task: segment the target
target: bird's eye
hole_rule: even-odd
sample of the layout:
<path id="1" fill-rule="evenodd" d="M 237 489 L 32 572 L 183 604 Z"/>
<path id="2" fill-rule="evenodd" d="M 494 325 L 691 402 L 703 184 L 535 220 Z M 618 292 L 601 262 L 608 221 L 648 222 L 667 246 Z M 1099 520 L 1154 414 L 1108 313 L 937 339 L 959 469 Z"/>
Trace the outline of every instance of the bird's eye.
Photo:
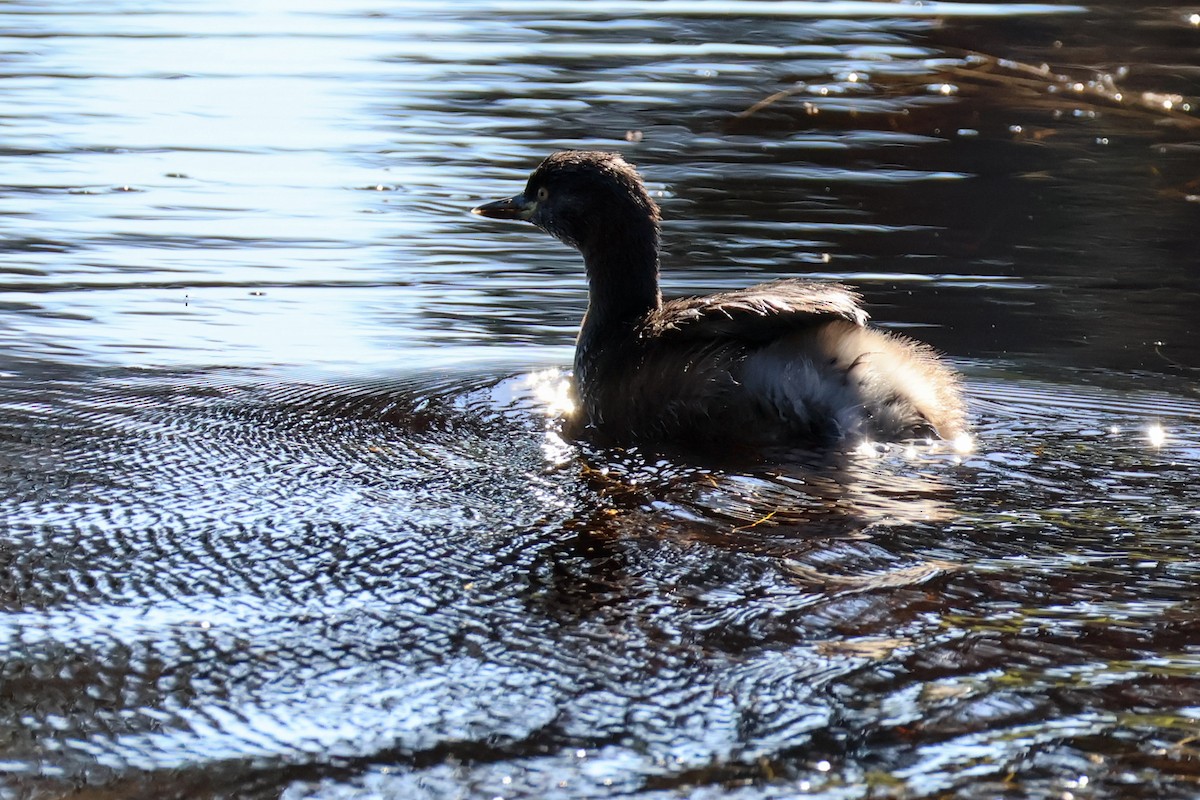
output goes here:
<path id="1" fill-rule="evenodd" d="M 547 200 L 549 196 L 549 192 L 547 188 L 543 186 L 538 189 L 536 195 L 538 201 L 543 202 Z"/>

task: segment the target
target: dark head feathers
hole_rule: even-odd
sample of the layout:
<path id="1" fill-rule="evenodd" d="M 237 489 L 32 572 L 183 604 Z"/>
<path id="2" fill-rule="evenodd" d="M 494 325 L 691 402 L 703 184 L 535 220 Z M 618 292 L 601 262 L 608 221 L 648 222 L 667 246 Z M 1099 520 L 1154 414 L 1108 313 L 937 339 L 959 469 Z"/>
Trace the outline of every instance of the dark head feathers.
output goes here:
<path id="1" fill-rule="evenodd" d="M 635 169 L 616 153 L 585 151 L 561 151 L 548 156 L 532 173 L 523 196 L 537 205 L 530 221 L 568 244 L 583 248 L 613 237 L 622 238 L 628 233 L 644 237 L 647 243 L 657 248 L 660 217 L 659 208 L 646 191 Z"/>

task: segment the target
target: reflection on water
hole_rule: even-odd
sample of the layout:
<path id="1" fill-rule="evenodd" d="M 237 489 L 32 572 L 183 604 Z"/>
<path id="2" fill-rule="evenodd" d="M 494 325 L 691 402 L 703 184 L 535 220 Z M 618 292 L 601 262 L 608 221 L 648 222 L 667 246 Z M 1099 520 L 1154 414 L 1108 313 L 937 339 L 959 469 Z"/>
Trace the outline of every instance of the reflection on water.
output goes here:
<path id="1" fill-rule="evenodd" d="M 0 70 L 6 93 L 0 201 L 0 662 L 3 796 L 378 797 L 1188 797 L 1194 792 L 1200 668 L 1195 650 L 1200 437 L 1195 130 L 1195 8 L 1055 4 L 550 2 L 368 5 L 5 3 Z M 466 209 L 520 181 L 550 149 L 615 148 L 639 165 L 664 208 L 664 282 L 670 293 L 707 292 L 800 273 L 858 285 L 879 322 L 935 343 L 964 371 L 976 427 L 971 448 L 924 442 L 721 462 L 675 451 L 609 450 L 563 438 L 564 373 L 586 297 L 577 255 L 545 238 L 472 220 Z"/>
<path id="2" fill-rule="evenodd" d="M 1188 640 L 1194 591 L 1195 470 L 1200 467 L 1200 406 L 1174 397 L 1013 382 L 976 382 L 980 447 L 969 455 L 918 443 L 781 464 L 698 464 L 635 451 L 596 451 L 557 439 L 551 376 L 390 378 L 355 384 L 287 383 L 251 373 L 61 377 L 53 382 L 10 377 L 0 430 L 0 459 L 6 464 L 3 640 L 11 786 L 53 788 L 80 780 L 153 795 L 166 775 L 187 794 L 251 787 L 309 797 L 357 789 L 401 798 L 522 786 L 526 796 L 576 796 L 669 787 L 755 785 L 753 796 L 783 797 L 803 783 L 823 792 L 861 783 L 881 763 L 914 791 L 948 791 L 989 765 L 981 796 L 995 790 L 1014 763 L 1041 752 L 1031 785 L 1053 787 L 1118 768 L 1151 779 L 1148 750 L 1116 744 L 1182 726 L 1196 700 Z M 1160 445 L 1146 440 L 1147 418 L 1169 433 Z"/>

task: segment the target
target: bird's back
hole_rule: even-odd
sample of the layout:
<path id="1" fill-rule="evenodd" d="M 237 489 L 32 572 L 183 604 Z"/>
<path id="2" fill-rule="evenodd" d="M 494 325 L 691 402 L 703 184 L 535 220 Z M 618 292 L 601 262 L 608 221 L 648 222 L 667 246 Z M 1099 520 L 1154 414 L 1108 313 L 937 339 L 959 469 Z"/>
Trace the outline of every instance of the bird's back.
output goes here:
<path id="1" fill-rule="evenodd" d="M 892 438 L 933 433 L 950 439 L 962 431 L 965 419 L 954 376 L 925 345 L 865 327 L 866 316 L 855 294 L 836 284 L 786 280 L 710 296 L 668 301 L 633 328 L 594 342 L 582 335 L 576 358 L 577 391 L 585 423 L 616 438 L 670 440 L 698 444 L 818 444 L 850 436 Z"/>

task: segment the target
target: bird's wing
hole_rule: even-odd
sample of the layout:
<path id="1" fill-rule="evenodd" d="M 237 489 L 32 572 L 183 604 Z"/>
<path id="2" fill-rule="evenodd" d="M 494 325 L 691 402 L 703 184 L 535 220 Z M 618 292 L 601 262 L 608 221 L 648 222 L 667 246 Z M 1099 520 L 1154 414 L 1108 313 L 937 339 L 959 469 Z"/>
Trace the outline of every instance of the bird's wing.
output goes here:
<path id="1" fill-rule="evenodd" d="M 643 336 L 671 339 L 734 339 L 746 341 L 767 341 L 808 326 L 840 319 L 864 326 L 869 315 L 861 308 L 860 296 L 842 285 L 791 279 L 785 279 L 738 290 L 700 297 L 679 298 L 666 302 L 645 321 Z"/>

